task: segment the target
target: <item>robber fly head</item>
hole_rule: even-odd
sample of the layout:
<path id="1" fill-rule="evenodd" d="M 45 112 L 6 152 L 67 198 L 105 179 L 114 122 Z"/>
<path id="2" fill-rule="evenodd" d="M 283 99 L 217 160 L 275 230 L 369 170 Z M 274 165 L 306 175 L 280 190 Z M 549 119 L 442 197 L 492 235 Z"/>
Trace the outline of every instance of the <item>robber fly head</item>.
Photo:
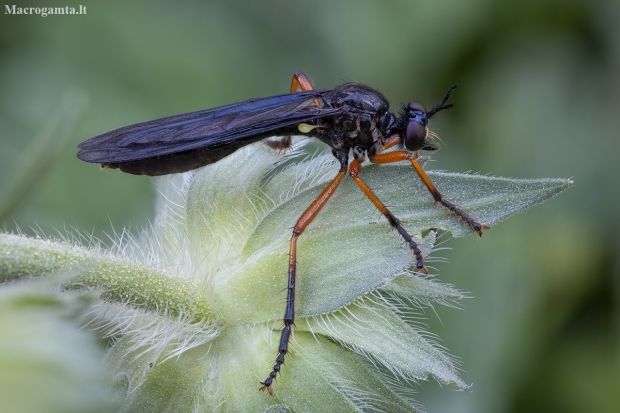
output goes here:
<path id="1" fill-rule="evenodd" d="M 428 120 L 438 112 L 442 110 L 451 108 L 454 105 L 446 103 L 452 92 L 457 87 L 454 84 L 448 91 L 442 101 L 428 112 L 421 103 L 414 101 L 410 102 L 407 106 L 402 108 L 400 119 L 401 128 L 400 129 L 401 143 L 408 151 L 416 151 L 421 149 L 426 150 L 435 150 L 439 147 L 430 142 L 428 138 L 434 135 L 428 128 Z"/>

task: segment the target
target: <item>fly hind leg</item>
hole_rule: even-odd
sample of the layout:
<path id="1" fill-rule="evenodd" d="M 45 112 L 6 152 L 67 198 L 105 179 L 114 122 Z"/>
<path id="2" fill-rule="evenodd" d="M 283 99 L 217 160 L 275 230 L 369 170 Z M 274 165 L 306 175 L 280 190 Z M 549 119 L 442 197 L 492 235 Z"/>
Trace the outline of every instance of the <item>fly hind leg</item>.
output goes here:
<path id="1" fill-rule="evenodd" d="M 272 385 L 283 365 L 288 351 L 289 342 L 293 331 L 295 316 L 294 306 L 295 300 L 296 260 L 296 249 L 297 240 L 304 230 L 315 218 L 326 203 L 336 190 L 345 174 L 347 169 L 346 158 L 343 158 L 341 169 L 334 179 L 330 183 L 302 214 L 293 228 L 293 234 L 291 238 L 290 246 L 286 308 L 283 321 L 284 327 L 281 333 L 277 356 L 273 367 L 269 375 L 261 384 L 260 391 L 267 391 L 270 395 L 274 394 Z"/>
<path id="2" fill-rule="evenodd" d="M 298 88 L 302 91 L 314 90 L 313 86 L 307 77 L 304 73 L 300 71 L 296 71 L 293 76 L 291 83 L 290 92 L 292 93 L 296 92 Z"/>
<path id="3" fill-rule="evenodd" d="M 315 90 L 312 84 L 304 73 L 300 71 L 296 71 L 293 76 L 291 83 L 290 92 L 292 93 L 296 92 L 298 88 L 303 91 Z M 315 99 L 313 104 L 320 107 L 319 101 Z"/>

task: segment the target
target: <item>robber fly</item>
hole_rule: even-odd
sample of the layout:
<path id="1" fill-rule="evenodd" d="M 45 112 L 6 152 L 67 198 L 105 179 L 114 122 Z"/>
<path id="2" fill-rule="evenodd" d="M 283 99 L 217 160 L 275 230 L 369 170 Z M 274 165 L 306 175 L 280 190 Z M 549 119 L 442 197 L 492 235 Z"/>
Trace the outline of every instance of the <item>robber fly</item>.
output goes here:
<path id="1" fill-rule="evenodd" d="M 333 194 L 345 175 L 349 174 L 364 193 L 387 219 L 409 247 L 415 259 L 415 271 L 427 274 L 422 254 L 417 244 L 397 219 L 379 199 L 360 177 L 361 164 L 367 156 L 372 163 L 384 164 L 408 160 L 431 194 L 435 202 L 444 206 L 479 235 L 489 228 L 488 224 L 478 222 L 455 204 L 445 199 L 436 188 L 417 160 L 420 150 L 434 150 L 439 149 L 429 139 L 428 121 L 438 112 L 453 107 L 447 102 L 456 85 L 450 88 L 441 102 L 428 111 L 419 102 L 410 102 L 396 115 L 390 112 L 388 101 L 380 92 L 360 83 L 346 83 L 333 89 L 315 89 L 303 73 L 295 72 L 289 94 L 255 99 L 216 108 L 168 117 L 124 127 L 87 140 L 79 145 L 78 158 L 84 161 L 101 164 L 103 168 L 117 168 L 130 174 L 155 176 L 188 171 L 216 162 L 246 145 L 260 141 L 275 149 L 291 148 L 291 136 L 303 134 L 318 139 L 331 147 L 333 156 L 339 161 L 340 168 L 335 177 L 303 213 L 294 226 L 290 246 L 286 307 L 277 357 L 269 375 L 261 384 L 260 390 L 265 390 L 273 395 L 273 381 L 280 371 L 287 353 L 295 317 L 294 305 L 296 269 L 296 241 Z M 397 150 L 384 152 L 395 145 Z"/>

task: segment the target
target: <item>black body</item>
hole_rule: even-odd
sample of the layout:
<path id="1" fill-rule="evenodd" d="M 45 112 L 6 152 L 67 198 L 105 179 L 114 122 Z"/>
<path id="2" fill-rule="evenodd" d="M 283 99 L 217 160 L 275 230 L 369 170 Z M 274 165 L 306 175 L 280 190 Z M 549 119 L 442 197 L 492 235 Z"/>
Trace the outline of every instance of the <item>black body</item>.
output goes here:
<path id="1" fill-rule="evenodd" d="M 371 156 L 381 151 L 386 138 L 396 133 L 401 136 L 401 145 L 410 150 L 426 149 L 432 150 L 437 148 L 426 141 L 427 132 L 426 124 L 433 111 L 427 113 L 420 104 L 413 102 L 397 117 L 390 113 L 388 102 L 381 93 L 367 86 L 356 83 L 348 83 L 332 89 L 312 90 L 256 99 L 211 109 L 168 117 L 124 127 L 98 136 L 81 143 L 77 157 L 84 161 L 98 163 L 104 167 L 117 168 L 132 174 L 153 176 L 184 172 L 215 162 L 244 146 L 269 137 L 298 135 L 302 134 L 297 127 L 302 123 L 318 126 L 306 134 L 319 139 L 329 145 L 341 163 L 347 165 L 349 152 L 353 148 L 355 159 L 363 159 L 366 152 Z M 422 130 L 411 132 L 410 121 Z M 409 142 L 409 136 L 418 133 L 414 143 Z"/>

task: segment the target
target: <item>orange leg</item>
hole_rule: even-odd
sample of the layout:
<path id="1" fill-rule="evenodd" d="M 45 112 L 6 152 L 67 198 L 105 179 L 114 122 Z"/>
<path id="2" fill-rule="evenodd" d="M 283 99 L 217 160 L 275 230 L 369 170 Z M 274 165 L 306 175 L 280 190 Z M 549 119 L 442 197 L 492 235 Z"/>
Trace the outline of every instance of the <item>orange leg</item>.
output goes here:
<path id="1" fill-rule="evenodd" d="M 291 83 L 290 92 L 292 93 L 296 92 L 298 88 L 302 91 L 314 90 L 314 87 L 304 73 L 300 71 L 296 71 L 293 76 Z M 315 99 L 314 103 L 316 106 L 320 106 L 319 101 Z"/>
<path id="2" fill-rule="evenodd" d="M 383 146 L 383 150 L 385 150 L 393 147 L 400 143 L 400 137 L 398 134 L 394 134 L 387 138 Z"/>
<path id="3" fill-rule="evenodd" d="M 302 91 L 314 90 L 313 86 L 305 74 L 300 71 L 296 71 L 293 76 L 291 84 L 290 91 L 292 93 L 296 92 L 298 88 Z"/>
<path id="4" fill-rule="evenodd" d="M 306 228 L 316 217 L 322 208 L 334 193 L 342 180 L 346 172 L 346 166 L 344 166 L 330 183 L 302 214 L 293 228 L 293 233 L 290 244 L 289 267 L 286 306 L 284 318 L 284 327 L 282 331 L 276 359 L 275 363 L 269 375 L 261 384 L 260 391 L 266 390 L 270 395 L 274 394 L 272 386 L 273 382 L 280 370 L 288 350 L 289 341 L 292 334 L 292 330 L 295 316 L 294 305 L 296 270 L 296 246 L 297 240 Z"/>
<path id="5" fill-rule="evenodd" d="M 416 160 L 414 155 L 406 151 L 394 151 L 396 152 L 385 153 L 376 155 L 370 158 L 371 162 L 380 164 L 385 163 L 391 163 L 406 160 L 410 161 L 415 170 L 432 195 L 436 203 L 440 203 L 450 211 L 455 213 L 457 217 L 466 223 L 481 237 L 483 231 L 490 228 L 489 224 L 483 223 L 479 223 L 463 210 L 451 202 L 445 199 L 436 188 L 422 167 Z"/>
<path id="6" fill-rule="evenodd" d="M 399 144 L 400 142 L 400 136 L 397 134 L 393 134 L 386 139 L 384 144 L 383 146 L 383 150 L 386 150 L 395 146 Z M 421 153 L 420 149 L 414 153 L 414 159 L 418 159 L 421 154 Z"/>
<path id="7" fill-rule="evenodd" d="M 392 135 L 386 139 L 383 146 L 383 150 L 386 150 L 391 148 L 399 144 L 400 142 L 400 136 L 397 134 L 393 134 L 395 135 Z M 417 150 L 419 151 L 414 152 L 413 157 L 414 155 L 414 159 L 418 159 L 421 155 L 421 150 Z"/>
<path id="8" fill-rule="evenodd" d="M 359 176 L 359 172 L 361 168 L 361 164 L 358 160 L 354 160 L 350 166 L 349 173 L 359 187 L 375 206 L 387 219 L 390 224 L 401 236 L 409 246 L 414 255 L 416 262 L 416 271 L 427 274 L 428 272 L 424 265 L 422 253 L 417 244 L 406 230 L 402 226 L 399 221 L 378 198 Z"/>

